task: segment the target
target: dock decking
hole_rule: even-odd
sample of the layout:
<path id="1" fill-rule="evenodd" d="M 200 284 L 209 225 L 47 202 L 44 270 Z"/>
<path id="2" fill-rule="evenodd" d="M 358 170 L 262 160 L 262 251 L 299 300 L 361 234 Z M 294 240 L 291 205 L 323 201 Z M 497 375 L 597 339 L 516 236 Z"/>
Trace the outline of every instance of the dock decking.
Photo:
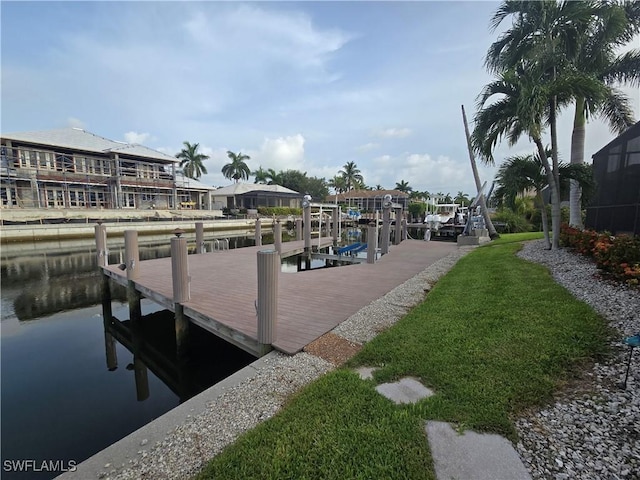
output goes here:
<path id="1" fill-rule="evenodd" d="M 458 248 L 455 243 L 408 240 L 394 246 L 374 264 L 364 263 L 338 267 L 279 274 L 277 339 L 271 346 L 287 354 L 294 354 L 362 308 Z M 196 324 L 255 355 L 259 355 L 262 347 L 257 340 L 257 319 L 255 303 L 257 298 L 257 251 L 274 249 L 273 244 L 188 256 L 191 300 L 183 303 L 184 313 Z M 171 268 L 171 257 L 140 262 L 136 288 L 144 296 L 173 311 Z M 115 265 L 103 266 L 103 272 L 118 283 L 127 285 L 126 274 Z M 282 257 L 304 248 L 304 241 L 282 243 Z M 321 243 L 326 246 L 331 243 L 331 238 L 322 238 Z M 312 245 L 319 244 L 316 238 Z"/>

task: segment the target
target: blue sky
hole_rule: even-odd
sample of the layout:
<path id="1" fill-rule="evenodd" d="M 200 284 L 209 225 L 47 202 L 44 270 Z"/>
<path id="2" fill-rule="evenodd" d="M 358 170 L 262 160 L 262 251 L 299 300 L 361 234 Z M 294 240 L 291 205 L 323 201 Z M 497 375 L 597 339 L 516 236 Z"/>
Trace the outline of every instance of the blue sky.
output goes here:
<path id="1" fill-rule="evenodd" d="M 402 179 L 420 191 L 476 194 L 464 136 L 460 106 L 464 104 L 471 121 L 478 93 L 492 79 L 483 68 L 484 54 L 500 32 L 490 32 L 488 24 L 497 2 L 229 2 L 1 2 L 2 52 L 1 128 L 3 133 L 77 126 L 111 139 L 134 142 L 174 155 L 186 141 L 199 143 L 203 152 L 211 157 L 205 164 L 209 172 L 201 181 L 218 187 L 229 183 L 220 173 L 228 150 L 250 154 L 249 168 L 298 169 L 312 176 L 333 178 L 347 161 L 355 161 L 368 185 L 392 188 Z M 586 151 L 588 158 L 615 136 L 597 119 L 588 125 Z M 568 161 L 572 111 L 568 111 L 560 118 L 560 155 Z M 498 164 L 508 155 L 533 152 L 533 147 L 522 141 L 513 150 L 502 144 L 495 153 Z M 637 117 L 640 113 L 639 89 L 625 89 L 632 99 Z M 492 181 L 496 168 L 481 166 L 481 179 Z"/>

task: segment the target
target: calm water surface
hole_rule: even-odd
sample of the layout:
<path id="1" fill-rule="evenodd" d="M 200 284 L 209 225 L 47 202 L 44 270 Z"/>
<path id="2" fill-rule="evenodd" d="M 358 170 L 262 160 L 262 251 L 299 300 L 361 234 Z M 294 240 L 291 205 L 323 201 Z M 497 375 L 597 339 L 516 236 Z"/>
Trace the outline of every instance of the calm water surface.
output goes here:
<path id="1" fill-rule="evenodd" d="M 16 473 L 9 462 L 21 459 L 32 460 L 39 466 L 43 461 L 80 462 L 253 361 L 254 357 L 222 341 L 193 325 L 191 350 L 180 363 L 175 357 L 172 315 L 146 299 L 142 301 L 143 323 L 134 336 L 128 324 L 128 307 L 124 302 L 124 291 L 114 292 L 113 315 L 120 321 L 118 331 L 105 331 L 100 298 L 100 276 L 97 270 L 92 242 L 76 242 L 3 246 L 1 266 L 1 436 L 2 478 L 52 478 L 62 472 Z M 166 238 L 159 244 L 144 245 L 145 237 L 141 237 L 140 259 L 170 256 L 170 247 Z M 123 245 L 113 245 L 109 239 L 110 263 L 118 263 Z M 231 248 L 253 244 L 252 237 L 230 238 Z M 104 341 L 112 335 L 130 347 L 116 341 L 108 360 Z M 295 271 L 294 258 L 282 270 Z"/>

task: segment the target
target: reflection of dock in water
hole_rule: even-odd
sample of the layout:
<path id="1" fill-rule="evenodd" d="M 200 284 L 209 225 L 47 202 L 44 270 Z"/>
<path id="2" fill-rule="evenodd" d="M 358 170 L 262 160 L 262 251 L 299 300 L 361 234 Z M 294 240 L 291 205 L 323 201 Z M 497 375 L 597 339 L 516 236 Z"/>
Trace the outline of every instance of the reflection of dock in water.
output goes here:
<path id="1" fill-rule="evenodd" d="M 125 367 L 134 371 L 138 401 L 145 400 L 149 395 L 147 368 L 173 391 L 182 402 L 194 396 L 253 361 L 254 357 L 195 326 L 191 327 L 188 347 L 179 359 L 176 354 L 173 314 L 165 310 L 144 316 L 136 323 L 129 320 L 121 321 L 112 316 L 112 322 L 105 322 L 105 341 L 107 365 L 108 370 L 115 370 L 118 366 L 115 340 L 122 345 L 133 354 L 133 363 Z"/>

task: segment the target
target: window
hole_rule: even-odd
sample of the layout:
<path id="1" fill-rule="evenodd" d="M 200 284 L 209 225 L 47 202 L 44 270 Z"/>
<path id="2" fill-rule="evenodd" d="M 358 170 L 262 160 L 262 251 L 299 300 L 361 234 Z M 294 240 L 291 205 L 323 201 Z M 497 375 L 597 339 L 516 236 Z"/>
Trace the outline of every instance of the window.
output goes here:
<path id="1" fill-rule="evenodd" d="M 135 194 L 132 192 L 124 192 L 123 195 L 123 208 L 134 208 L 135 206 Z"/>
<path id="2" fill-rule="evenodd" d="M 64 192 L 62 188 L 47 188 L 46 192 L 47 204 L 47 208 L 62 208 L 65 206 L 64 201 Z"/>
<path id="3" fill-rule="evenodd" d="M 85 207 L 85 194 L 84 190 L 74 189 L 69 189 L 69 206 L 78 208 L 79 207 Z"/>

